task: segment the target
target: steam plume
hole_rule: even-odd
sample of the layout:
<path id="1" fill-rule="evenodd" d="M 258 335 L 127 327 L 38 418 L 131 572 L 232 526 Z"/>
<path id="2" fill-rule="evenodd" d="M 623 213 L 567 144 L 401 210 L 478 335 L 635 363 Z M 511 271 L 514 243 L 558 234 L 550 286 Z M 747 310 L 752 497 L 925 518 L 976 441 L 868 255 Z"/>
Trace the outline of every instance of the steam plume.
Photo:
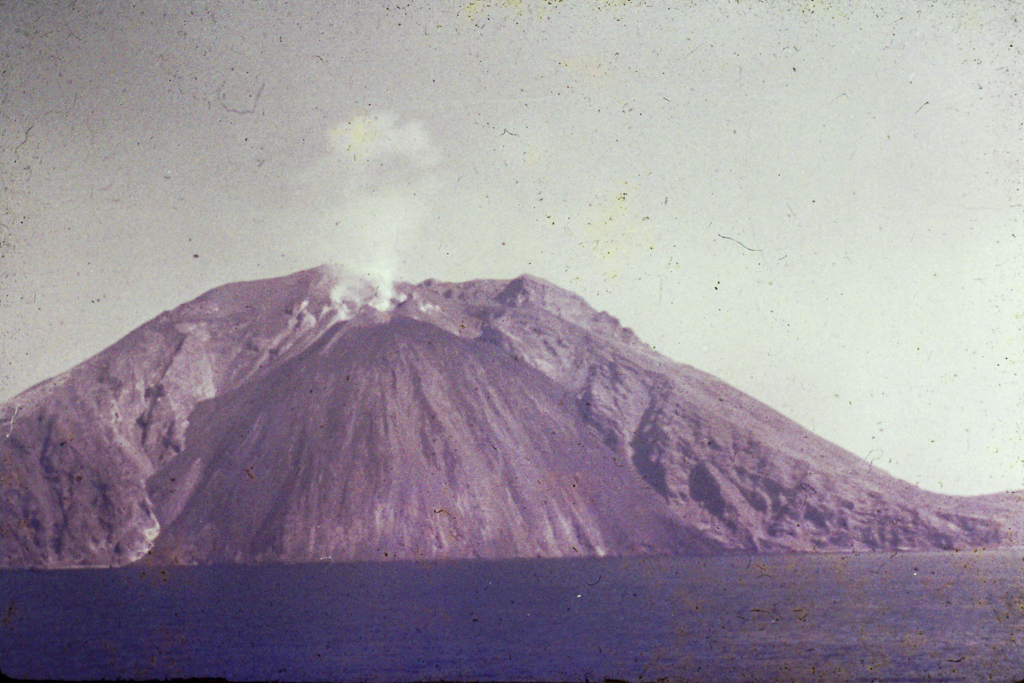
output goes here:
<path id="1" fill-rule="evenodd" d="M 371 283 L 377 291 L 371 304 L 383 310 L 394 296 L 394 279 L 401 262 L 400 256 L 404 245 L 415 243 L 430 210 L 430 200 L 437 184 L 436 171 L 440 156 L 423 122 L 402 119 L 394 111 L 370 115 L 359 115 L 341 121 L 326 133 L 330 151 L 320 161 L 308 180 L 320 213 L 318 239 L 324 253 L 316 255 L 320 261 L 339 263 Z"/>

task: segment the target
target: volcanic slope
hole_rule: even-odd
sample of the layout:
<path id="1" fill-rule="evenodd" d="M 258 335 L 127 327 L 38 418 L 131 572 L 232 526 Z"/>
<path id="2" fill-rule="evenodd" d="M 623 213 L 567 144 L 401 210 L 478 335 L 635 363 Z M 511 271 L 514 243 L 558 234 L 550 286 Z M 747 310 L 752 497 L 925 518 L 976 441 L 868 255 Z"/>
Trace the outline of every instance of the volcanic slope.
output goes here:
<path id="1" fill-rule="evenodd" d="M 1021 544 L 1021 494 L 963 498 L 928 493 L 889 476 L 711 376 L 658 355 L 610 316 L 593 310 L 580 297 L 535 278 L 398 285 L 392 296 L 333 267 L 321 267 L 278 279 L 225 285 L 154 319 L 85 363 L 16 397 L 0 407 L 7 438 L 0 440 L 0 564 L 7 566 L 114 566 L 148 556 L 153 562 L 280 561 L 749 551 L 946 549 Z"/>
<path id="2" fill-rule="evenodd" d="M 273 369 L 314 342 L 329 326 L 379 302 L 375 288 L 334 266 L 324 266 L 279 278 L 223 285 L 146 323 L 110 347 L 59 376 L 43 382 L 0 405 L 0 503 L 0 566 L 115 566 L 134 561 L 148 552 L 161 527 L 146 493 L 146 480 L 182 453 L 191 412 L 199 402 L 230 390 Z"/>
<path id="3" fill-rule="evenodd" d="M 458 338 L 428 323 L 397 316 L 391 320 L 365 327 L 338 324 L 305 353 L 248 386 L 203 404 L 193 413 L 189 449 L 150 483 L 158 517 L 166 526 L 153 551 L 157 559 L 242 561 L 330 559 L 559 556 L 569 554 L 627 554 L 714 549 L 703 535 L 674 519 L 655 491 L 581 420 L 573 398 L 547 377 L 486 343 Z"/>

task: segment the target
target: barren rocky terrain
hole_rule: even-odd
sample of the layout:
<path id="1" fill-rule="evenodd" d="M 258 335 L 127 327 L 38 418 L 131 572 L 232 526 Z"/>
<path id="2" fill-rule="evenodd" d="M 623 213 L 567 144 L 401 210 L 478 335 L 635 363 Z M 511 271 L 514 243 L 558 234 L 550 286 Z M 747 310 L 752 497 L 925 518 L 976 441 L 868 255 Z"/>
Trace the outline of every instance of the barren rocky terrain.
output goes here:
<path id="1" fill-rule="evenodd" d="M 757 552 L 965 549 L 1023 545 L 1022 493 L 966 498 L 929 493 L 888 475 L 713 377 L 657 354 L 609 314 L 595 311 L 579 297 L 537 278 L 395 285 L 392 292 L 325 266 L 281 278 L 225 285 L 150 321 L 98 355 L 0 405 L 0 565 L 8 567 L 117 566 L 141 560 L 157 563 L 313 561 Z"/>

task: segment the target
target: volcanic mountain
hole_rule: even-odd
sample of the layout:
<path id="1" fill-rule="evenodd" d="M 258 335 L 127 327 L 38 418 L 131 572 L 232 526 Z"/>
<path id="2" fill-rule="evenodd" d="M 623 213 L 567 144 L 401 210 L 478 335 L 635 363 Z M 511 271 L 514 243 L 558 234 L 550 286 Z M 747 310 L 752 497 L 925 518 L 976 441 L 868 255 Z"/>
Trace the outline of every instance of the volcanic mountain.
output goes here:
<path id="1" fill-rule="evenodd" d="M 609 315 L 595 311 L 577 296 L 529 275 L 506 281 L 400 284 L 388 293 L 329 265 L 281 278 L 225 285 L 159 316 L 96 356 L 0 405 L 0 567 L 116 566 L 140 560 L 158 563 L 317 561 L 803 551 L 944 549 L 1020 545 L 1024 527 L 1021 494 L 960 498 L 925 492 L 888 475 L 713 377 L 655 353 Z"/>

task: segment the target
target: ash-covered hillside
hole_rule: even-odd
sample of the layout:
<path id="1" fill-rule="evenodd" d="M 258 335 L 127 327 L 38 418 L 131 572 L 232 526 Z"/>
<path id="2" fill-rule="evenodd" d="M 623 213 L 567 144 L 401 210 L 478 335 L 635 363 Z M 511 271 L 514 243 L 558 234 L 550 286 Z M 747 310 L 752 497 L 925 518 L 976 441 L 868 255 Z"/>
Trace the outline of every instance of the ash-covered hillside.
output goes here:
<path id="1" fill-rule="evenodd" d="M 831 550 L 953 549 L 1021 544 L 1022 503 L 1018 494 L 962 498 L 927 493 L 882 472 L 711 376 L 658 355 L 610 316 L 593 310 L 579 297 L 536 278 L 407 285 L 386 293 L 326 265 L 282 278 L 225 285 L 156 318 L 93 358 L 3 404 L 0 416 L 0 565 L 10 567 L 117 566 L 145 558 L 152 562 L 238 562 L 473 558 Z"/>

